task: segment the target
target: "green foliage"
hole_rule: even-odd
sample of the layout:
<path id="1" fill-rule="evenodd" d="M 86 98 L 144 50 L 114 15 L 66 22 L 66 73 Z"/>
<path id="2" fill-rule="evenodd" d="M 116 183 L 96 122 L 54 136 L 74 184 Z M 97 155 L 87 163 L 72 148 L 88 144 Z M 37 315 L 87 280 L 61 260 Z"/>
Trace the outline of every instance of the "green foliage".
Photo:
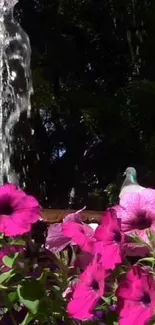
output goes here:
<path id="1" fill-rule="evenodd" d="M 42 242 L 38 245 L 34 240 L 33 244 L 29 236 L 23 236 L 23 239 L 20 237 L 15 240 L 11 238 L 7 240 L 2 236 L 4 253 L 8 250 L 9 253 L 2 258 L 0 269 L 0 298 L 1 304 L 6 308 L 2 308 L 0 319 L 1 319 L 7 322 L 7 317 L 9 317 L 9 321 L 13 320 L 13 324 L 19 324 L 18 319 L 16 323 L 16 318 L 21 313 L 20 319 L 22 319 L 21 325 L 25 325 L 32 324 L 36 321 L 43 325 L 49 323 L 55 325 L 59 324 L 59 320 L 65 319 L 65 324 L 74 325 L 74 321 L 69 320 L 66 311 L 66 302 L 63 296 L 63 293 L 66 289 L 71 278 L 70 267 L 68 267 L 69 257 L 67 252 L 62 253 L 62 257 L 51 254 L 52 259 L 50 261 L 50 254 L 46 255 L 46 251 L 44 249 L 43 262 L 41 256 L 43 248 L 41 250 Z M 23 244 L 25 242 L 24 250 L 20 253 L 11 254 L 12 242 L 16 243 L 16 250 L 20 249 L 19 244 Z M 56 268 L 55 272 L 48 267 L 46 267 L 46 263 L 47 263 Z M 28 244 L 31 241 L 31 244 L 29 250 L 27 250 Z M 31 252 L 32 246 L 33 246 L 33 250 Z"/>
<path id="2" fill-rule="evenodd" d="M 18 258 L 19 254 L 20 253 L 15 253 L 12 257 L 6 256 L 4 256 L 2 260 L 5 265 L 10 268 L 12 268 L 15 264 Z"/>
<path id="3" fill-rule="evenodd" d="M 11 279 L 11 278 L 15 276 L 15 271 L 11 269 L 11 270 L 8 271 L 1 274 L 0 275 L 0 284 L 2 284 L 6 282 Z"/>
<path id="4" fill-rule="evenodd" d="M 37 314 L 39 310 L 39 309 L 42 299 L 44 299 L 44 291 L 43 287 L 40 283 L 39 281 L 34 279 L 35 280 L 28 280 L 24 281 L 21 285 L 18 285 L 17 291 L 19 298 L 20 302 L 24 304 L 24 306 L 28 308 L 29 311 L 33 314 Z"/>
<path id="5" fill-rule="evenodd" d="M 27 325 L 33 320 L 34 316 L 32 314 L 28 313 L 27 313 L 25 317 L 25 318 L 20 325 Z"/>

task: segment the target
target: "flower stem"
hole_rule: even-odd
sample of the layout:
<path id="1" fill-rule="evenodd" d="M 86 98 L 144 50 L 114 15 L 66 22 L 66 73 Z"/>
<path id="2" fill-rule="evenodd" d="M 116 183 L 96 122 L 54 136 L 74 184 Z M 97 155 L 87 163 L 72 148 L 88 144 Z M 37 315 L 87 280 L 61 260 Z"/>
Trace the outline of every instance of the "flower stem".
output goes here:
<path id="1" fill-rule="evenodd" d="M 10 316 L 10 317 L 12 321 L 13 325 L 18 325 L 15 319 L 11 309 L 9 307 L 8 309 Z"/>
<path id="2" fill-rule="evenodd" d="M 8 309 L 8 312 L 12 321 L 13 325 L 18 325 L 13 314 L 12 309 L 12 305 L 11 307 L 9 300 L 8 302 L 8 298 L 7 295 L 5 291 L 3 291 L 3 295 L 7 309 Z"/>

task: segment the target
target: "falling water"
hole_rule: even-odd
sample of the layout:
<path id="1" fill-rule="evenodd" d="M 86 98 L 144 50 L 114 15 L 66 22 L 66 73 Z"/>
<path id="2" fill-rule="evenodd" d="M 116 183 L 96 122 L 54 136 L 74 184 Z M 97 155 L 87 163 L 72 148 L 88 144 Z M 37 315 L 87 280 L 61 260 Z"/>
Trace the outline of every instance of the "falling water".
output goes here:
<path id="1" fill-rule="evenodd" d="M 13 12 L 14 7 L 18 0 L 0 0 L 0 185 L 4 184 L 4 179 L 8 182 L 13 182 L 17 183 L 17 177 L 11 165 L 10 160 L 13 153 L 13 131 L 15 125 L 19 120 L 22 111 L 27 111 L 29 116 L 31 107 L 30 98 L 33 91 L 31 79 L 30 63 L 31 51 L 29 39 L 27 35 L 20 26 L 14 19 Z"/>

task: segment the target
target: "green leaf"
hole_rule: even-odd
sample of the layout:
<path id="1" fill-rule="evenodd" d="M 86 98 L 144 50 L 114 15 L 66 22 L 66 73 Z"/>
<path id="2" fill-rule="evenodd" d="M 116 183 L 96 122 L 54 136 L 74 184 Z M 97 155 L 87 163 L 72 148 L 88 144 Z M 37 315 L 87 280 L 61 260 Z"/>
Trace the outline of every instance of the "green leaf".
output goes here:
<path id="1" fill-rule="evenodd" d="M 135 242 L 142 245 L 143 247 L 143 245 L 149 247 L 150 247 L 150 245 L 146 243 L 143 239 L 138 236 L 137 233 L 132 234 L 134 235 L 130 235 L 130 236 L 133 241 L 134 242 Z"/>
<path id="2" fill-rule="evenodd" d="M 150 231 L 152 230 L 147 230 L 146 232 L 149 239 L 149 240 L 154 242 L 155 240 L 155 236 L 154 232 Z"/>
<path id="3" fill-rule="evenodd" d="M 17 291 L 19 298 L 20 302 L 24 304 L 29 310 L 32 314 L 36 314 L 37 313 L 39 309 L 40 303 L 44 296 L 44 291 L 43 287 L 40 283 L 40 282 L 34 279 L 35 280 L 27 280 L 17 287 Z"/>
<path id="4" fill-rule="evenodd" d="M 12 303 L 14 303 L 18 301 L 18 296 L 17 292 L 10 292 L 8 295 L 8 300 Z"/>
<path id="5" fill-rule="evenodd" d="M 148 262 L 153 263 L 155 262 L 155 259 L 152 257 L 148 257 L 140 259 L 139 258 L 138 262 L 146 262 L 144 261 Z"/>
<path id="6" fill-rule="evenodd" d="M 111 304 L 111 298 L 107 297 L 102 297 L 102 298 L 108 306 L 109 305 Z"/>
<path id="7" fill-rule="evenodd" d="M 24 240 L 20 238 L 21 239 L 16 239 L 11 241 L 10 244 L 10 245 L 19 246 L 25 246 L 26 242 L 25 244 L 25 240 Z"/>
<path id="8" fill-rule="evenodd" d="M 6 244 L 4 236 L 4 234 L 0 233 L 0 247 L 4 247 Z"/>
<path id="9" fill-rule="evenodd" d="M 22 323 L 18 324 L 21 325 L 27 325 L 34 319 L 34 315 L 33 315 L 28 312 L 25 317 Z"/>
<path id="10" fill-rule="evenodd" d="M 45 283 L 48 276 L 51 272 L 49 268 L 45 268 L 40 276 L 37 280 L 41 281 L 39 282 L 43 284 Z"/>
<path id="11" fill-rule="evenodd" d="M 15 271 L 13 270 L 8 270 L 10 271 L 0 274 L 0 284 L 4 283 L 5 281 L 10 279 L 11 278 L 15 275 Z"/>
<path id="12" fill-rule="evenodd" d="M 5 265 L 10 268 L 12 268 L 14 265 L 19 255 L 19 254 L 17 251 L 12 257 L 6 256 L 3 257 L 2 260 Z"/>
<path id="13" fill-rule="evenodd" d="M 102 305 L 100 306 L 95 308 L 96 311 L 107 311 L 108 309 L 107 305 Z"/>

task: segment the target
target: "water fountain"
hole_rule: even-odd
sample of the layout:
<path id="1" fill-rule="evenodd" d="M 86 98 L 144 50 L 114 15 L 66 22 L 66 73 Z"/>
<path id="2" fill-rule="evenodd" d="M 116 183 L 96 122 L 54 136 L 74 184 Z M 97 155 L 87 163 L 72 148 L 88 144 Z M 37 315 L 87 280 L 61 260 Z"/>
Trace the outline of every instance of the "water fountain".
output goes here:
<path id="1" fill-rule="evenodd" d="M 29 39 L 27 35 L 15 20 L 13 14 L 14 7 L 18 0 L 0 0 L 0 186 L 5 182 L 3 181 L 18 183 L 16 174 L 11 165 L 10 159 L 13 153 L 13 130 L 15 125 L 19 120 L 20 116 L 23 111 L 27 111 L 28 115 L 30 114 L 31 105 L 30 98 L 33 91 L 31 79 L 30 61 L 31 51 Z"/>

